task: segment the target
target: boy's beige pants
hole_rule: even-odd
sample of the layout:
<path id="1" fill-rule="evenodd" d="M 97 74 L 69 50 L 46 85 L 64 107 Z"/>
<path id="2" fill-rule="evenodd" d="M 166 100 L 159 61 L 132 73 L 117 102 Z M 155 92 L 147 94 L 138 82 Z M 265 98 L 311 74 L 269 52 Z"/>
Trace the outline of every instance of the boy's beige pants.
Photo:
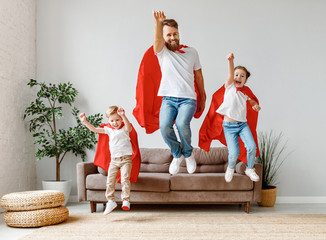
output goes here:
<path id="1" fill-rule="evenodd" d="M 111 158 L 111 160 L 108 171 L 107 182 L 106 195 L 106 199 L 115 201 L 114 193 L 115 191 L 115 185 L 117 181 L 117 175 L 120 169 L 121 171 L 121 185 L 122 189 L 121 198 L 122 200 L 126 199 L 129 200 L 130 196 L 130 177 L 132 165 L 132 160 L 131 155 L 127 155 L 117 158 Z"/>

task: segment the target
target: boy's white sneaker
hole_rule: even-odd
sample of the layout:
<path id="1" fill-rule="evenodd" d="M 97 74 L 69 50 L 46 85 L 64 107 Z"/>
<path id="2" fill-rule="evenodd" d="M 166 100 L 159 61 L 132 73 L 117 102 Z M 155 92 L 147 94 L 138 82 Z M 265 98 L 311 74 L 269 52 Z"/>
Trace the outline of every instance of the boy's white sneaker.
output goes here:
<path id="1" fill-rule="evenodd" d="M 105 210 L 103 214 L 106 215 L 110 213 L 117 207 L 117 203 L 115 201 L 111 200 L 109 200 L 106 205 L 106 206 Z"/>
<path id="2" fill-rule="evenodd" d="M 233 178 L 234 173 L 234 169 L 232 169 L 228 167 L 227 168 L 227 169 L 225 173 L 225 180 L 227 183 L 231 182 L 231 181 Z"/>
<path id="3" fill-rule="evenodd" d="M 256 173 L 254 168 L 246 168 L 245 173 L 251 180 L 255 182 L 259 181 L 259 177 Z"/>
<path id="4" fill-rule="evenodd" d="M 191 156 L 184 159 L 186 160 L 186 165 L 188 173 L 191 174 L 195 172 L 197 165 L 193 155 L 192 153 Z"/>
<path id="5" fill-rule="evenodd" d="M 184 156 L 183 158 L 183 155 L 181 155 L 180 158 L 173 158 L 173 159 L 169 167 L 169 173 L 173 175 L 178 173 L 179 171 L 180 165 L 183 160 Z"/>
<path id="6" fill-rule="evenodd" d="M 127 211 L 130 210 L 130 204 L 129 200 L 123 200 L 122 207 L 122 209 Z"/>

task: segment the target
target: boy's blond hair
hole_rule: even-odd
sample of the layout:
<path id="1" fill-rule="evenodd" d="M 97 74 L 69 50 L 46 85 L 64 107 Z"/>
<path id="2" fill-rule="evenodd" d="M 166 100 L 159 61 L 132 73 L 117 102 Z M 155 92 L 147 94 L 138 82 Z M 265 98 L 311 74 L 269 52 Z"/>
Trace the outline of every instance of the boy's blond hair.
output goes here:
<path id="1" fill-rule="evenodd" d="M 112 115 L 116 113 L 117 113 L 118 107 L 116 106 L 109 106 L 109 107 L 105 113 L 107 118 L 108 118 Z"/>

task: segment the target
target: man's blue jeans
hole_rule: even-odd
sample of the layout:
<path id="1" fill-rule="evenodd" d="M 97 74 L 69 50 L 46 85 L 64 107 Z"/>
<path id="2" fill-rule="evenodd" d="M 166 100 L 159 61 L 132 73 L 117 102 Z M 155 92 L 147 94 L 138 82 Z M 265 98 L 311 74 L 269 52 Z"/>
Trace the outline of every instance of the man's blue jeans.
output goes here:
<path id="1" fill-rule="evenodd" d="M 169 147 L 174 158 L 179 158 L 183 154 L 185 158 L 191 155 L 193 148 L 191 145 L 191 135 L 190 122 L 195 114 L 197 105 L 197 101 L 193 99 L 186 98 L 164 97 L 161 105 L 159 118 L 160 130 L 163 138 Z M 178 131 L 181 142 L 178 141 L 176 134 L 173 127 L 174 121 Z"/>
<path id="2" fill-rule="evenodd" d="M 225 138 L 227 143 L 228 151 L 228 161 L 229 161 L 228 165 L 231 169 L 235 168 L 236 163 L 240 153 L 238 138 L 238 135 L 244 143 L 247 151 L 247 162 L 246 166 L 249 168 L 253 168 L 255 162 L 256 150 L 257 148 L 253 136 L 249 127 L 246 122 L 229 122 L 223 121 L 223 127 Z"/>

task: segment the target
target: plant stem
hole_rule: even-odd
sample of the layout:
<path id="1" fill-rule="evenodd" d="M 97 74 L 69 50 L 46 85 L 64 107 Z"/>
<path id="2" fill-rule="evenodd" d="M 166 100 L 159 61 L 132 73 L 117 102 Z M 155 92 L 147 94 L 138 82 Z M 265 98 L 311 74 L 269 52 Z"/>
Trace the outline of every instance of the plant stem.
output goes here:
<path id="1" fill-rule="evenodd" d="M 60 181 L 60 162 L 59 161 L 60 155 L 57 154 L 56 157 L 56 181 Z"/>

